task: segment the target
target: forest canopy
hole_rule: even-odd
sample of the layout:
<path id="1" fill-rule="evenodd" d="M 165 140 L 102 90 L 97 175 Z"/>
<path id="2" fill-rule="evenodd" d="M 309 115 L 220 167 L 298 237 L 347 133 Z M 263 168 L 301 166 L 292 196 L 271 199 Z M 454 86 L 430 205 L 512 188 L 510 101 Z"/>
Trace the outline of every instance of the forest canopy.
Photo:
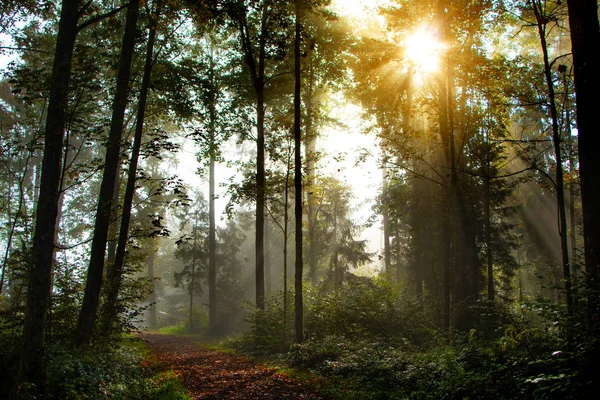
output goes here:
<path id="1" fill-rule="evenodd" d="M 128 0 L 6 0 L 0 8 L 0 391 L 16 398 L 154 398 L 153 385 L 123 370 L 134 360 L 129 342 L 141 331 L 183 333 L 221 340 L 246 354 L 284 358 L 289 365 L 324 377 L 331 398 L 591 398 L 597 390 L 600 314 L 600 157 L 596 156 L 599 28 L 596 0 L 377 0 Z"/>

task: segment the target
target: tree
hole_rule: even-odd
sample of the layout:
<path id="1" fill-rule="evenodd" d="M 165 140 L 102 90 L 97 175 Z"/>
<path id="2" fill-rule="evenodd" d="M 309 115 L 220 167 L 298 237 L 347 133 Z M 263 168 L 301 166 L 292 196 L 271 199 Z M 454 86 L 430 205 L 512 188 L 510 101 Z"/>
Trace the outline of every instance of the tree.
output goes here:
<path id="1" fill-rule="evenodd" d="M 146 107 L 154 58 L 154 49 L 157 27 L 163 5 L 160 0 L 154 4 L 155 8 L 149 15 L 148 28 L 149 33 L 146 48 L 146 55 L 142 82 L 139 96 L 135 131 L 128 171 L 126 188 L 123 202 L 122 213 L 115 258 L 108 280 L 107 298 L 104 305 L 103 328 L 105 333 L 109 333 L 117 312 L 117 301 L 123 278 L 126 249 L 129 239 L 130 224 L 134 195 L 136 188 L 138 164 L 142 144 Z"/>
<path id="2" fill-rule="evenodd" d="M 125 111 L 127 103 L 129 85 L 139 7 L 139 0 L 132 0 L 128 3 L 126 20 L 117 78 L 117 86 L 113 103 L 110 133 L 106 147 L 106 154 L 103 177 L 99 196 L 93 237 L 84 298 L 78 320 L 75 336 L 75 342 L 80 346 L 87 346 L 90 342 L 99 303 L 109 225 L 114 199 L 115 182 L 120 161 L 120 153 Z"/>
<path id="3" fill-rule="evenodd" d="M 194 318 L 194 295 L 202 293 L 202 288 L 201 283 L 207 280 L 207 274 L 208 250 L 207 246 L 208 242 L 208 215 L 206 211 L 206 203 L 200 194 L 196 194 L 196 201 L 192 209 L 189 210 L 193 217 L 193 226 L 191 226 L 191 233 L 184 234 L 176 243 L 178 247 L 175 257 L 186 262 L 182 270 L 175 273 L 175 280 L 177 286 L 183 285 L 187 282 L 189 297 L 189 316 L 188 327 L 190 331 L 194 331 L 198 327 Z M 192 220 L 190 214 L 183 214 L 181 221 L 182 228 L 186 229 L 188 225 Z"/>
<path id="4" fill-rule="evenodd" d="M 301 145 L 301 58 L 300 50 L 302 17 L 302 4 L 301 0 L 295 0 L 295 29 L 294 52 L 294 70 L 295 74 L 294 97 L 294 159 L 295 207 L 295 255 L 296 259 L 295 264 L 295 337 L 297 343 L 302 343 L 304 334 L 303 331 L 303 299 L 302 295 L 303 265 L 303 237 L 302 232 L 303 228 L 302 215 L 302 168 Z M 283 296 L 288 296 L 285 292 Z"/>
<path id="5" fill-rule="evenodd" d="M 19 382 L 30 383 L 42 389 L 45 384 L 45 365 L 43 360 L 45 347 L 44 338 L 50 293 L 56 217 L 58 212 L 58 188 L 60 180 L 60 165 L 69 91 L 69 83 L 72 60 L 80 15 L 77 0 L 62 0 L 61 12 L 51 79 L 51 86 L 46 123 L 40 192 L 39 196 L 45 200 L 38 202 L 35 233 L 33 244 L 33 264 L 30 270 L 27 297 L 27 305 L 23 330 L 23 344 L 19 374 Z"/>
<path id="6" fill-rule="evenodd" d="M 557 12 L 558 5 L 554 10 L 550 10 L 538 1 L 534 0 L 531 5 L 535 18 L 543 55 L 544 71 L 544 75 L 546 81 L 552 128 L 552 140 L 556 162 L 555 184 L 559 222 L 559 233 L 561 249 L 563 273 L 568 316 L 573 316 L 574 310 L 574 303 L 572 291 L 571 272 L 571 261 L 569 257 L 568 242 L 567 236 L 568 232 L 564 191 L 565 193 L 563 162 L 563 156 L 561 148 L 562 139 L 559 124 L 559 117 L 557 107 L 553 73 L 550 58 L 548 53 L 547 34 L 547 27 L 549 22 L 558 18 L 553 14 Z"/>
<path id="7" fill-rule="evenodd" d="M 317 249 L 319 262 L 328 270 L 324 280 L 327 285 L 337 288 L 343 283 L 346 273 L 351 268 L 355 268 L 370 261 L 372 255 L 367 251 L 366 240 L 356 239 L 363 226 L 355 222 L 351 216 L 351 206 L 352 194 L 349 187 L 334 177 L 323 177 L 317 181 L 314 195 L 319 205 L 315 210 L 316 230 L 316 241 L 321 244 Z"/>
<path id="8" fill-rule="evenodd" d="M 239 33 L 240 45 L 250 76 L 256 99 L 256 191 L 256 231 L 255 250 L 256 268 L 255 272 L 256 292 L 256 305 L 258 309 L 264 309 L 265 284 L 264 279 L 264 252 L 265 178 L 265 91 L 266 85 L 274 76 L 267 76 L 267 61 L 282 59 L 285 52 L 285 34 L 281 34 L 288 26 L 286 4 L 264 0 L 256 3 L 241 1 L 226 2 L 226 10 L 228 15 Z"/>
<path id="9" fill-rule="evenodd" d="M 597 206 L 600 196 L 600 186 L 597 181 L 597 177 L 600 172 L 600 161 L 595 153 L 593 143 L 597 125 L 595 120 L 596 108 L 596 97 L 600 90 L 600 77 L 597 73 L 597 59 L 593 57 L 594 51 L 600 45 L 600 30 L 599 26 L 597 2 L 590 0 L 567 0 L 574 68 L 578 134 L 579 163 L 581 187 L 581 198 L 583 211 L 585 258 L 586 270 L 593 284 L 597 285 L 600 280 L 600 210 Z"/>

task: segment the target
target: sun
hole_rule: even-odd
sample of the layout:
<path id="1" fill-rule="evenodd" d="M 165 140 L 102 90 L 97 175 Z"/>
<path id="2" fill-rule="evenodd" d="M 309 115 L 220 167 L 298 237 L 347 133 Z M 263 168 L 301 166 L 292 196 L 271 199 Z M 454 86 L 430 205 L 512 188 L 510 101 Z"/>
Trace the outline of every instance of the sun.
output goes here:
<path id="1" fill-rule="evenodd" d="M 431 30 L 425 27 L 421 27 L 407 37 L 403 42 L 406 58 L 416 65 L 419 71 L 424 72 L 433 73 L 439 71 L 440 55 L 443 48 L 442 43 L 439 41 Z"/>

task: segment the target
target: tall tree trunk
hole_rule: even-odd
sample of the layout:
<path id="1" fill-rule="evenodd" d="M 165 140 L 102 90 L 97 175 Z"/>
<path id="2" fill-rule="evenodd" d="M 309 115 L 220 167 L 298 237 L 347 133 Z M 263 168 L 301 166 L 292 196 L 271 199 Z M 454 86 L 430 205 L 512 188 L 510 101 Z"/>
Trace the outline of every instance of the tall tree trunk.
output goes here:
<path id="1" fill-rule="evenodd" d="M 287 320 L 288 322 L 288 242 L 289 202 L 290 161 L 290 157 L 288 157 L 286 168 L 284 198 L 284 210 L 283 233 L 283 322 L 284 330 L 282 333 L 282 349 L 285 350 L 287 343 L 288 325 Z"/>
<path id="2" fill-rule="evenodd" d="M 264 127 L 265 111 L 264 97 L 265 83 L 266 39 L 269 7 L 268 0 L 263 0 L 262 5 L 262 13 L 259 37 L 258 62 L 250 36 L 246 15 L 247 11 L 245 3 L 242 4 L 244 8 L 239 15 L 235 13 L 234 18 L 238 20 L 242 47 L 246 62 L 249 68 L 256 96 L 256 111 L 257 119 L 256 126 L 257 130 L 256 183 L 255 243 L 255 289 L 256 307 L 262 311 L 265 307 L 264 254 L 265 178 L 265 131 Z"/>
<path id="3" fill-rule="evenodd" d="M 271 293 L 272 289 L 271 262 L 271 229 L 268 216 L 265 214 L 264 229 L 264 240 L 263 244 L 264 248 L 264 268 L 265 290 L 265 297 L 269 297 Z"/>
<path id="4" fill-rule="evenodd" d="M 157 301 L 156 286 L 154 281 L 155 277 L 155 269 L 156 255 L 157 247 L 155 238 L 151 238 L 150 243 L 150 251 L 148 256 L 147 265 L 147 275 L 151 285 L 151 289 L 148 300 L 149 301 L 148 316 L 148 325 L 151 330 L 158 328 L 157 317 L 157 309 L 156 305 Z"/>
<path id="5" fill-rule="evenodd" d="M 118 297 L 122 285 L 126 250 L 129 237 L 129 230 L 133 200 L 135 193 L 137 178 L 137 170 L 142 141 L 147 100 L 151 77 L 156 30 L 156 25 L 158 21 L 158 15 L 153 15 L 149 22 L 149 32 L 144 70 L 138 103 L 137 118 L 133 143 L 128 171 L 127 180 L 116 252 L 112 272 L 110 277 L 106 300 L 103 310 L 103 329 L 106 334 L 112 331 L 112 327 L 119 312 Z"/>
<path id="6" fill-rule="evenodd" d="M 302 0 L 296 0 L 295 5 L 295 14 L 294 71 L 295 75 L 294 104 L 294 142 L 295 158 L 294 179 L 296 196 L 295 197 L 295 334 L 296 342 L 300 343 L 304 340 L 303 331 L 303 295 L 302 291 L 303 257 L 302 206 L 302 169 L 301 146 L 301 59 L 300 51 L 301 29 L 301 14 Z"/>
<path id="7" fill-rule="evenodd" d="M 574 68 L 574 75 L 576 94 L 576 103 L 578 134 L 579 164 L 583 223 L 584 249 L 586 270 L 594 287 L 598 288 L 600 284 L 600 206 L 600 158 L 597 154 L 596 139 L 598 135 L 597 106 L 597 98 L 600 91 L 600 77 L 598 70 L 597 50 L 600 46 L 600 31 L 598 19 L 598 5 L 596 0 L 567 0 Z"/>
<path id="8" fill-rule="evenodd" d="M 307 208 L 308 252 L 308 260 L 310 281 L 313 286 L 317 285 L 317 246 L 315 236 L 316 214 L 314 202 L 314 192 L 316 189 L 315 168 L 316 160 L 316 142 L 317 134 L 313 131 L 314 107 L 313 107 L 315 79 L 315 74 L 313 62 L 313 46 L 306 46 L 308 65 L 306 66 L 307 80 L 305 91 L 305 106 L 306 110 L 305 121 L 305 134 L 304 132 L 305 144 L 306 180 L 305 180 Z"/>
<path id="9" fill-rule="evenodd" d="M 113 104 L 110 133 L 106 148 L 105 166 L 100 191 L 96 215 L 94 232 L 83 301 L 79 316 L 75 333 L 75 343 L 80 346 L 86 346 L 90 343 L 94 322 L 98 307 L 104 267 L 105 254 L 114 193 L 114 185 L 120 163 L 121 140 L 124 123 L 124 117 L 127 101 L 131 71 L 139 4 L 139 0 L 130 0 L 127 9 L 127 14 L 117 78 L 117 84 Z"/>
<path id="10" fill-rule="evenodd" d="M 575 210 L 576 193 L 575 166 L 574 148 L 572 136 L 569 98 L 569 94 L 567 74 L 567 68 L 564 66 L 563 79 L 563 84 L 565 88 L 565 117 L 567 133 L 568 152 L 569 174 L 570 180 L 568 185 L 569 193 L 569 228 L 570 256 L 570 263 L 572 275 L 572 282 L 573 286 L 576 286 L 577 275 L 574 269 L 576 265 L 577 259 L 576 255 L 577 253 Z"/>
<path id="11" fill-rule="evenodd" d="M 444 327 L 448 332 L 450 328 L 451 290 L 453 257 L 452 251 L 454 216 L 454 189 L 453 191 L 454 177 L 450 179 L 446 179 L 444 191 L 445 189 L 449 195 L 443 206 L 443 233 L 442 231 L 443 245 L 443 318 Z M 444 151 L 445 164 L 443 168 L 450 169 L 446 174 L 450 175 L 454 169 L 454 160 L 453 151 L 451 150 L 453 139 L 450 134 L 448 126 L 447 83 L 447 76 L 444 75 L 439 78 L 439 110 L 440 108 L 439 120 L 440 134 Z"/>
<path id="12" fill-rule="evenodd" d="M 264 260 L 264 229 L 265 213 L 264 209 L 265 203 L 265 156 L 264 119 L 265 115 L 264 100 L 264 78 L 259 78 L 260 82 L 257 86 L 257 162 L 256 185 L 257 200 L 256 203 L 256 214 L 255 261 L 256 265 L 255 272 L 256 305 L 258 309 L 264 309 L 265 303 Z"/>
<path id="13" fill-rule="evenodd" d="M 42 165 L 39 197 L 44 200 L 37 203 L 35 231 L 33 241 L 33 263 L 29 276 L 26 306 L 23 329 L 23 343 L 18 381 L 22 383 L 31 383 L 40 389 L 44 387 L 46 379 L 46 369 L 44 361 L 44 352 L 45 348 L 44 337 L 51 287 L 52 263 L 54 247 L 54 233 L 57 214 L 61 168 L 62 145 L 68 104 L 69 86 L 79 13 L 77 0 L 62 0 L 61 12 L 52 72 Z"/>
<path id="14" fill-rule="evenodd" d="M 193 248 L 191 273 L 189 290 L 190 292 L 189 318 L 189 328 L 190 332 L 194 332 L 194 327 L 193 310 L 194 302 L 195 280 L 195 270 L 197 258 L 196 256 L 197 248 L 197 241 L 198 219 L 198 212 L 197 210 L 195 216 L 194 229 Z"/>
<path id="15" fill-rule="evenodd" d="M 209 227 L 208 238 L 209 252 L 208 275 L 208 289 L 209 317 L 208 326 L 209 334 L 213 335 L 217 333 L 217 300 L 216 277 L 216 233 L 215 210 L 215 165 L 216 161 L 215 152 L 216 148 L 215 137 L 215 123 L 216 117 L 215 100 L 213 99 L 210 105 L 210 150 L 209 173 Z"/>
<path id="16" fill-rule="evenodd" d="M 485 240 L 486 248 L 487 270 L 487 279 L 488 301 L 493 302 L 495 299 L 495 292 L 493 266 L 493 256 L 491 224 L 491 176 L 491 153 L 489 137 L 487 133 L 485 137 L 487 146 L 486 161 L 486 175 L 484 179 L 485 189 L 485 195 L 484 199 L 485 203 Z"/>
<path id="17" fill-rule="evenodd" d="M 548 93 L 550 106 L 552 125 L 552 140 L 555 154 L 556 164 L 556 181 L 555 183 L 558 213 L 559 217 L 559 232 L 565 293 L 565 298 L 567 305 L 567 312 L 569 316 L 573 316 L 574 311 L 571 284 L 571 272 L 568 245 L 568 230 L 566 216 L 566 211 L 564 193 L 564 178 L 562 158 L 561 141 L 555 93 L 551 67 L 549 59 L 546 37 L 546 29 L 547 19 L 544 13 L 543 6 L 541 0 L 537 0 L 532 3 L 533 10 L 536 17 L 538 32 L 543 55 L 544 68 L 544 72 Z"/>
<path id="18" fill-rule="evenodd" d="M 333 251 L 332 260 L 334 276 L 334 287 L 337 289 L 341 287 L 343 279 L 343 271 L 339 263 L 339 250 L 340 248 L 338 234 L 338 219 L 339 215 L 338 204 L 338 198 L 337 193 L 335 198 L 334 196 L 333 229 Z"/>
<path id="19" fill-rule="evenodd" d="M 385 151 L 383 148 L 384 158 L 382 169 L 382 209 L 383 229 L 384 251 L 384 262 L 386 279 L 391 283 L 393 279 L 391 265 L 390 232 L 389 203 L 387 172 L 385 156 Z M 388 135 L 389 131 L 383 134 Z M 388 130 L 386 126 L 386 131 Z"/>

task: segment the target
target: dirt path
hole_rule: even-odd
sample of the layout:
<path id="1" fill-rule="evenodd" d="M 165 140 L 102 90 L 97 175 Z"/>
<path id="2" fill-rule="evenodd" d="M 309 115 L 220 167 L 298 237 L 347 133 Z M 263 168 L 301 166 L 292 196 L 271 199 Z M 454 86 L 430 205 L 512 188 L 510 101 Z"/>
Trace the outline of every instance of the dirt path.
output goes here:
<path id="1" fill-rule="evenodd" d="M 241 356 L 227 354 L 207 349 L 193 343 L 192 338 L 146 333 L 142 333 L 142 337 L 159 361 L 175 371 L 182 376 L 184 386 L 190 391 L 193 399 L 254 399 L 258 400 L 269 399 L 325 399 L 322 396 L 272 369 L 257 365 Z"/>

